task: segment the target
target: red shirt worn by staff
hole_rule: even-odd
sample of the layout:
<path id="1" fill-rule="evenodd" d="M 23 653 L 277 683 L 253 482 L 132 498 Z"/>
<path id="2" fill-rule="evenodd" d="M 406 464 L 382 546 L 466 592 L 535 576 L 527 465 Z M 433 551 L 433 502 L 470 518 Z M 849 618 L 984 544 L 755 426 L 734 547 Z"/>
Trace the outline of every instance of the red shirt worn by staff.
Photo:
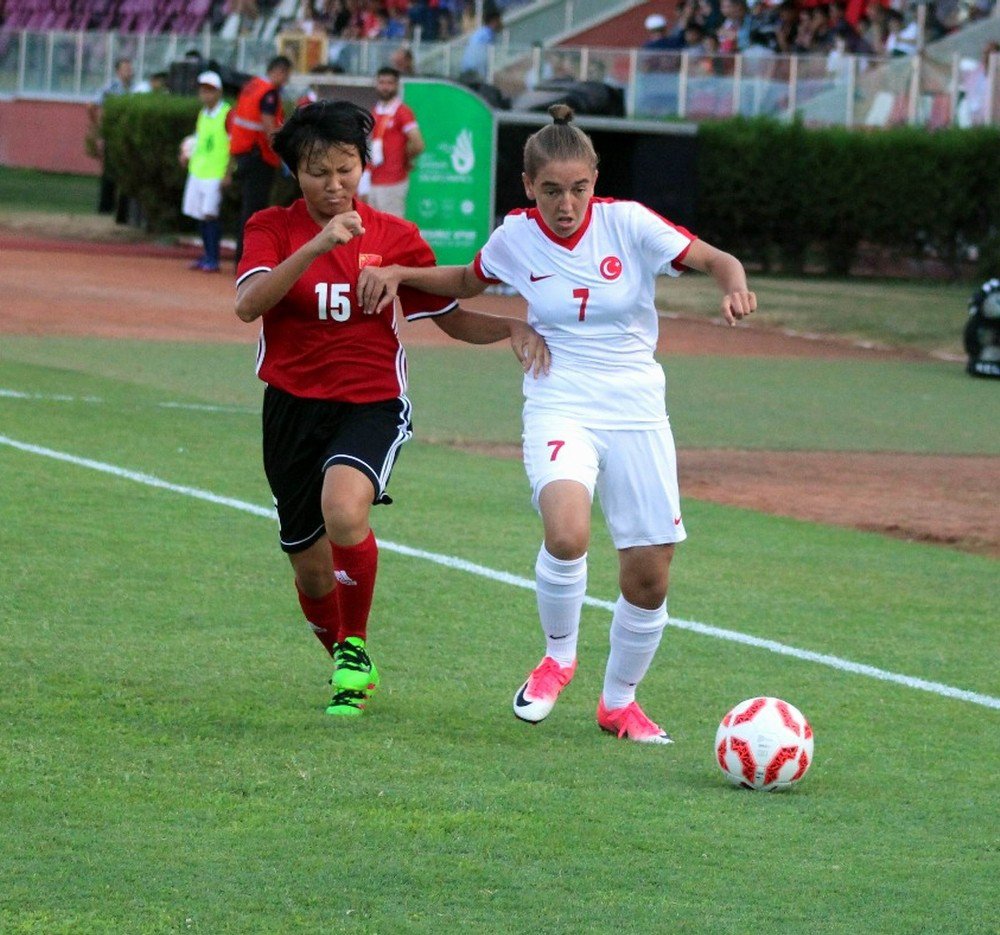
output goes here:
<path id="1" fill-rule="evenodd" d="M 410 169 L 409 161 L 406 151 L 406 137 L 411 131 L 419 127 L 413 110 L 397 97 L 389 102 L 376 104 L 372 111 L 375 123 L 372 135 L 372 141 L 375 147 L 381 146 L 381 160 L 377 165 L 374 158 L 370 168 L 372 185 L 394 185 L 407 179 Z"/>
<path id="2" fill-rule="evenodd" d="M 230 150 L 233 155 L 240 155 L 250 152 L 256 144 L 259 149 L 263 160 L 270 165 L 277 167 L 280 163 L 280 159 L 271 147 L 262 119 L 263 113 L 267 112 L 273 114 L 276 128 L 281 126 L 284 120 L 283 106 L 279 90 L 271 81 L 260 77 L 254 77 L 243 87 L 233 112 L 233 121 Z"/>

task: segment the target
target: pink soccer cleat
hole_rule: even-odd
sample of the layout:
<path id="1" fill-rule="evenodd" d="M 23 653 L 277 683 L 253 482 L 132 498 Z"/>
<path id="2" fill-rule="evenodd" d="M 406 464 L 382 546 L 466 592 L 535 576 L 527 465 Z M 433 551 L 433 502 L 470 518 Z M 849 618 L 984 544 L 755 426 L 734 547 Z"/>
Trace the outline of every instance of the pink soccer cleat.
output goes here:
<path id="1" fill-rule="evenodd" d="M 605 731 L 616 734 L 618 738 L 623 738 L 642 743 L 661 744 L 673 744 L 672 738 L 658 725 L 647 716 L 635 701 L 623 707 L 615 709 L 606 709 L 602 695 L 599 701 L 597 712 L 597 721 L 600 728 Z"/>
<path id="2" fill-rule="evenodd" d="M 532 723 L 537 723 L 544 719 L 552 710 L 560 693 L 573 677 L 577 666 L 576 660 L 569 666 L 562 666 L 553 658 L 546 656 L 530 674 L 528 678 L 515 694 L 513 702 L 513 711 L 517 718 Z"/>

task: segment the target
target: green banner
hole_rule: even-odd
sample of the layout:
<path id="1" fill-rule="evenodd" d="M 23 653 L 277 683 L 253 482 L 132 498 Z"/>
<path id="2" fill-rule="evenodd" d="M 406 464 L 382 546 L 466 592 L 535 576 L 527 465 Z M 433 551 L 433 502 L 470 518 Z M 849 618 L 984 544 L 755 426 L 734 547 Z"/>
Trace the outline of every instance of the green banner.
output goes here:
<path id="1" fill-rule="evenodd" d="M 405 217 L 417 224 L 441 265 L 468 264 L 492 232 L 495 167 L 495 124 L 491 110 L 484 100 L 463 86 L 440 81 L 407 79 L 404 84 L 404 99 L 414 112 L 426 145 L 425 151 L 417 160 L 411 173 Z"/>

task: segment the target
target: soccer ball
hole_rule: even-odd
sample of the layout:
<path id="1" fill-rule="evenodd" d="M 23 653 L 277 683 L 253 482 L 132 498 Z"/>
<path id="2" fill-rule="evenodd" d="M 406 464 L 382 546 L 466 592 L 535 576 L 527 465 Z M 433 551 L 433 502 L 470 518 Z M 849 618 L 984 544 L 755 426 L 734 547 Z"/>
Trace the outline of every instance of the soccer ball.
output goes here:
<path id="1" fill-rule="evenodd" d="M 770 790 L 787 789 L 803 777 L 812 762 L 814 741 L 811 727 L 800 711 L 788 702 L 777 698 L 762 696 L 746 700 L 733 707 L 722 719 L 715 738 L 716 759 L 724 774 L 731 782 L 744 788 Z"/>

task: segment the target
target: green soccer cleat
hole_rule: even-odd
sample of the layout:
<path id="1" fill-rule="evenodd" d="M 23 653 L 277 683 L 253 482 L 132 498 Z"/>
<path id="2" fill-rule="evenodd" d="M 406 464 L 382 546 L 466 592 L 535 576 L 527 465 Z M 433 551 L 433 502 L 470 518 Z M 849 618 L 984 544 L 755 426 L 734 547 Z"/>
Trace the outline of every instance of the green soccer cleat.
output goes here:
<path id="1" fill-rule="evenodd" d="M 326 711 L 327 715 L 342 717 L 360 717 L 364 712 L 366 702 L 368 697 L 366 692 L 347 689 L 336 689 Z"/>
<path id="2" fill-rule="evenodd" d="M 365 641 L 358 637 L 349 637 L 336 645 L 333 654 L 335 668 L 331 682 L 335 690 L 344 689 L 357 692 L 369 693 L 378 686 L 380 679 L 376 666 L 368 654 Z"/>

